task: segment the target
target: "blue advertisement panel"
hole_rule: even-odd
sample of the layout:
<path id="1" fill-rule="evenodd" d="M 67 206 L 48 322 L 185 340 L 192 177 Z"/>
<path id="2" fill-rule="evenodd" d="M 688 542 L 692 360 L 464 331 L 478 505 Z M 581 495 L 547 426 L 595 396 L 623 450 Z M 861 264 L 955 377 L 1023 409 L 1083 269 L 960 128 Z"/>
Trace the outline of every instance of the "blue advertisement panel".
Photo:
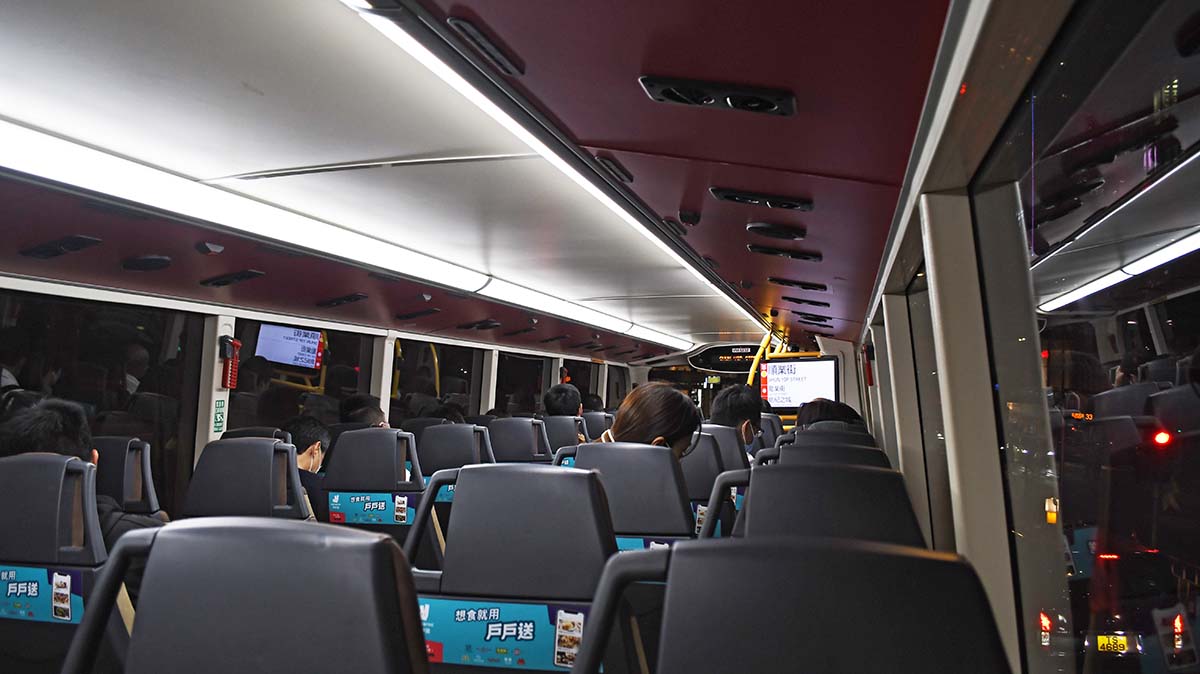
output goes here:
<path id="1" fill-rule="evenodd" d="M 625 536 L 616 536 L 617 547 L 619 552 L 634 550 L 652 549 L 659 548 L 668 547 L 674 542 L 687 539 L 680 539 L 665 537 L 647 537 Z"/>
<path id="2" fill-rule="evenodd" d="M 52 623 L 77 624 L 81 621 L 84 608 L 82 578 L 80 571 L 17 566 L 0 566 L 0 588 L 4 593 L 0 601 L 0 618 Z"/>
<path id="3" fill-rule="evenodd" d="M 514 603 L 455 599 L 420 596 L 418 600 L 429 662 L 482 667 L 548 671 L 567 671 L 573 664 L 581 643 L 588 606 L 579 604 Z"/>
<path id="4" fill-rule="evenodd" d="M 379 493 L 357 492 L 328 492 L 330 522 L 335 523 L 389 525 L 409 525 L 413 523 L 419 499 L 419 493 L 397 493 L 385 492 Z"/>
<path id="5" fill-rule="evenodd" d="M 440 488 L 435 498 L 435 502 L 452 502 L 454 495 L 455 485 L 451 484 Z M 428 486 L 431 477 L 424 477 L 423 482 L 425 486 Z"/>

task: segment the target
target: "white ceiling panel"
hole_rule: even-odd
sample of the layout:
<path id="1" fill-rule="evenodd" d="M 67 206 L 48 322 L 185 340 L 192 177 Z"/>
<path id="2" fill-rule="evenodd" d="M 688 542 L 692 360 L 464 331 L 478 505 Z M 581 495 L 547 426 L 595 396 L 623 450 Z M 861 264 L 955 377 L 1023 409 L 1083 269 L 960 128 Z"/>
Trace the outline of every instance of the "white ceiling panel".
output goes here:
<path id="1" fill-rule="evenodd" d="M 655 298 L 643 297 L 641 298 L 596 300 L 584 303 L 589 307 L 604 312 L 625 317 L 637 323 L 648 325 L 673 334 L 693 335 L 699 338 L 692 341 L 712 341 L 711 334 L 715 332 L 725 335 L 722 340 L 742 339 L 761 340 L 764 333 L 754 322 L 740 314 L 735 317 L 727 316 L 734 311 L 722 297 L 661 297 Z"/>
<path id="2" fill-rule="evenodd" d="M 279 168 L 392 157 L 523 153 L 530 149 L 336 0 L 3 0 L 0 11 L 0 116 L 35 126 L 192 177 L 209 178 Z"/>

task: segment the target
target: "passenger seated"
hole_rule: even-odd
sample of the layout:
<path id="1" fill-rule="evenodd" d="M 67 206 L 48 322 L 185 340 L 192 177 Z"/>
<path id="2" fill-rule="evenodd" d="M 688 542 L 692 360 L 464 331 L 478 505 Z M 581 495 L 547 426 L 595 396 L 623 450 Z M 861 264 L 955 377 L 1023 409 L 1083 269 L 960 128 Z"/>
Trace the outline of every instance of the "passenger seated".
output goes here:
<path id="1" fill-rule="evenodd" d="M 546 416 L 559 416 L 578 417 L 582 415 L 583 409 L 581 394 L 573 384 L 561 383 L 551 387 L 543 396 L 543 404 Z M 579 444 L 587 443 L 587 438 L 581 433 L 577 433 Z"/>
<path id="2" fill-rule="evenodd" d="M 820 421 L 842 421 L 848 423 L 862 425 L 865 429 L 865 422 L 859 414 L 847 404 L 822 398 L 816 398 L 798 408 L 796 423 L 797 428 L 804 428 L 813 423 Z"/>
<path id="3" fill-rule="evenodd" d="M 466 423 L 462 408 L 455 404 L 447 403 L 437 407 L 430 416 L 433 417 L 446 419 L 450 423 L 455 423 L 457 424 Z"/>
<path id="4" fill-rule="evenodd" d="M 655 382 L 636 387 L 623 401 L 618 411 L 612 428 L 604 432 L 601 441 L 614 442 L 630 442 L 670 447 L 677 460 L 685 455 L 693 445 L 693 438 L 702 421 L 701 412 L 687 395 L 665 383 Z"/>
<path id="5" fill-rule="evenodd" d="M 344 399 L 339 406 L 339 415 L 341 423 L 365 423 L 377 427 L 387 427 L 387 421 L 380 404 L 380 400 L 374 396 L 363 394 L 355 394 Z"/>
<path id="6" fill-rule="evenodd" d="M 331 442 L 330 430 L 316 418 L 309 415 L 302 415 L 290 419 L 281 426 L 281 430 L 290 433 L 297 452 L 297 465 L 300 481 L 305 490 L 318 521 L 327 521 L 328 517 L 322 517 L 327 506 L 323 477 L 320 473 L 325 454 Z"/>
<path id="7" fill-rule="evenodd" d="M 1138 382 L 1138 369 L 1139 365 L 1136 356 L 1131 353 L 1126 353 L 1117 369 L 1117 373 L 1114 382 L 1114 387 L 1118 387 L 1130 385 Z"/>
<path id="8" fill-rule="evenodd" d="M 743 445 L 750 445 L 761 431 L 762 400 L 760 394 L 749 386 L 741 384 L 733 384 L 721 390 L 713 400 L 709 422 L 712 424 L 736 428 Z"/>
<path id="9" fill-rule="evenodd" d="M 604 401 L 600 396 L 594 393 L 589 393 L 583 396 L 582 403 L 584 412 L 604 412 Z"/>
<path id="10" fill-rule="evenodd" d="M 79 404 L 59 399 L 48 399 L 19 412 L 0 426 L 0 457 L 37 452 L 45 452 L 74 457 L 94 464 L 98 462 L 99 454 L 94 448 L 86 414 Z M 107 549 L 111 552 L 122 535 L 133 530 L 162 526 L 165 522 L 155 517 L 126 513 L 116 501 L 108 496 L 97 494 L 97 508 L 102 535 Z M 136 603 L 145 563 L 134 563 L 130 568 L 124 581 L 132 602 Z"/>

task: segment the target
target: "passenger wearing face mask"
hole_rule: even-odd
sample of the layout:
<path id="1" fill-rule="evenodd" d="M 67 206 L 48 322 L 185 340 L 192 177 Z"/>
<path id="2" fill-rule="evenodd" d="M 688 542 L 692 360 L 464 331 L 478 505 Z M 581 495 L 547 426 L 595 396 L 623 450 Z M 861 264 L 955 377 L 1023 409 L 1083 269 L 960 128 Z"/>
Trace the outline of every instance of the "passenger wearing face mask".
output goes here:
<path id="1" fill-rule="evenodd" d="M 715 398 L 712 404 L 709 424 L 735 428 L 738 436 L 744 446 L 750 446 L 761 430 L 762 400 L 759 393 L 749 386 L 738 384 L 733 384 L 721 390 Z"/>
<path id="2" fill-rule="evenodd" d="M 310 502 L 310 510 L 318 521 L 328 521 L 327 510 L 327 498 L 323 483 L 324 478 L 319 472 L 331 440 L 329 429 L 316 418 L 308 414 L 292 418 L 281 425 L 281 429 L 291 434 L 293 444 L 296 448 L 297 464 L 300 480 Z"/>
<path id="3" fill-rule="evenodd" d="M 700 411 L 687 395 L 664 383 L 651 383 L 636 387 L 623 401 L 618 411 L 612 428 L 604 432 L 600 440 L 608 442 L 630 442 L 670 447 L 677 460 L 693 448 L 693 437 L 702 420 Z"/>

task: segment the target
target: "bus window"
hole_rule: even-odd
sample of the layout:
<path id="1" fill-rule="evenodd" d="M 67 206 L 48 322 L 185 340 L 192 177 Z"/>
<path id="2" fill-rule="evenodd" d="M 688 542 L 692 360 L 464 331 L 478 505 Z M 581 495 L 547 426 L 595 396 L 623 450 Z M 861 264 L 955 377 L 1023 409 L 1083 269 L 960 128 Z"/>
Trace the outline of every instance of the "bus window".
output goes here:
<path id="1" fill-rule="evenodd" d="M 598 381 L 598 365 L 589 362 L 572 360 L 563 360 L 563 366 L 566 370 L 566 376 L 569 377 L 569 383 L 573 385 L 580 391 L 581 395 L 585 395 L 594 391 L 594 382 Z"/>
<path id="2" fill-rule="evenodd" d="M 340 402 L 352 395 L 369 393 L 374 337 L 353 333 L 238 319 L 234 334 L 241 344 L 238 388 L 230 394 L 229 429 L 253 426 L 278 426 L 298 414 L 312 415 L 326 425 L 340 422 Z"/>
<path id="3" fill-rule="evenodd" d="M 1188 293 L 1167 300 L 1154 307 L 1157 319 L 1161 328 L 1169 354 L 1192 353 L 1200 344 L 1200 293 Z"/>
<path id="4" fill-rule="evenodd" d="M 542 395 L 549 387 L 551 360 L 543 357 L 523 355 L 499 352 L 496 387 L 496 400 L 497 410 L 505 414 L 517 416 L 529 416 L 542 411 Z"/>
<path id="5" fill-rule="evenodd" d="M 442 406 L 450 406 L 464 417 L 477 414 L 481 397 L 482 381 L 482 350 L 459 346 L 404 339 L 398 339 L 394 363 L 393 386 L 389 421 L 395 428 L 406 419 L 420 417 L 439 416 L 446 413 Z"/>
<path id="6" fill-rule="evenodd" d="M 1131 357 L 1135 363 L 1140 364 L 1154 359 L 1156 353 L 1146 313 L 1142 308 L 1123 313 L 1116 317 L 1116 326 L 1122 338 L 1123 348 L 1122 355 L 1123 359 Z"/>
<path id="7" fill-rule="evenodd" d="M 151 468 L 160 505 L 169 513 L 176 509 L 193 464 L 197 392 L 194 383 L 199 379 L 203 318 L 198 315 L 138 306 L 76 300 L 0 290 L 0 382 L 6 394 L 6 403 L 20 404 L 7 396 L 20 396 L 30 402 L 38 398 L 55 397 L 77 402 L 86 410 L 93 435 L 136 436 L 151 444 Z M 9 393 L 18 388 L 28 393 Z"/>
<path id="8" fill-rule="evenodd" d="M 618 409 L 621 403 L 630 390 L 630 376 L 628 368 L 621 366 L 613 366 L 609 365 L 607 391 L 604 400 L 607 410 L 614 410 Z"/>

